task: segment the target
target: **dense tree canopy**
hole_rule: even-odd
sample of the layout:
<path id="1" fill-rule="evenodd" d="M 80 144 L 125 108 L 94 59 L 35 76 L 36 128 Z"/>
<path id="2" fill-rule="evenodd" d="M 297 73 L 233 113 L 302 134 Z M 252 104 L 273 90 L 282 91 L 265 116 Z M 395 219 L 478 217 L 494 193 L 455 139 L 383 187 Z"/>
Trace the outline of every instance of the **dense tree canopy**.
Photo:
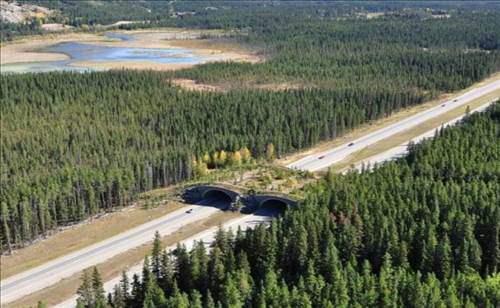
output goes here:
<path id="1" fill-rule="evenodd" d="M 308 15 L 277 13 L 265 17 L 242 13 L 249 29 L 248 34 L 237 37 L 240 42 L 251 47 L 260 46 L 264 57 L 268 56 L 269 60 L 256 65 L 213 63 L 177 73 L 177 76 L 195 79 L 203 82 L 240 85 L 247 83 L 258 83 L 287 82 L 306 86 L 327 87 L 342 87 L 354 84 L 384 87 L 388 85 L 404 88 L 408 87 L 430 90 L 455 90 L 463 87 L 486 73 L 498 70 L 499 66 L 500 36 L 500 13 L 495 11 L 482 13 L 462 13 L 446 19 L 418 18 L 390 15 L 375 19 L 350 19 L 312 18 Z M 208 27 L 229 27 L 223 23 L 210 19 Z M 488 72 L 483 72 L 483 64 L 487 67 Z"/>
<path id="2" fill-rule="evenodd" d="M 193 69 L 167 73 L 116 71 L 96 73 L 62 73 L 2 75 L 1 110 L 1 199 L 2 249 L 22 245 L 58 226 L 79 221 L 102 211 L 125 205 L 139 192 L 185 180 L 193 176 L 193 161 L 220 150 L 233 152 L 246 147 L 257 157 L 262 156 L 270 143 L 278 156 L 339 136 L 362 123 L 386 116 L 402 108 L 418 104 L 440 93 L 463 88 L 500 69 L 499 35 L 500 19 L 497 12 L 454 10 L 450 18 L 433 18 L 420 13 L 415 16 L 402 12 L 375 19 L 361 19 L 336 6 L 290 6 L 290 11 L 274 5 L 268 11 L 256 3 L 239 3 L 226 10 L 206 10 L 189 18 L 175 18 L 175 25 L 211 28 L 239 28 L 242 32 L 230 39 L 259 47 L 268 59 L 260 64 L 217 63 L 203 65 Z M 189 92 L 172 86 L 169 79 L 177 77 L 193 78 L 203 82 L 232 84 L 231 91 L 224 93 Z M 277 92 L 257 90 L 251 84 L 281 82 L 301 85 L 296 89 Z M 182 3 L 186 10 L 191 3 Z M 344 17 L 334 17 L 335 11 Z"/>
<path id="3" fill-rule="evenodd" d="M 103 73 L 54 73 L 39 75 L 16 75 L 3 79 L 2 120 L 2 167 L 1 190 L 4 226 L 9 229 L 9 240 L 15 244 L 31 239 L 58 225 L 80 220 L 101 210 L 124 205 L 135 193 L 178 182 L 192 175 L 192 156 L 198 157 L 218 150 L 234 151 L 246 146 L 257 156 L 264 155 L 268 144 L 273 143 L 278 155 L 313 145 L 318 141 L 338 136 L 363 122 L 384 116 L 397 109 L 419 103 L 423 100 L 423 95 L 410 90 L 393 90 L 389 92 L 382 89 L 370 91 L 361 89 L 307 90 L 289 92 L 237 91 L 225 94 L 181 91 L 170 86 L 165 75 L 151 72 L 122 72 Z"/>
<path id="4" fill-rule="evenodd" d="M 209 252 L 202 242 L 188 252 L 182 245 L 172 252 L 161 252 L 158 236 L 151 255 L 146 259 L 141 279 L 135 276 L 131 285 L 126 277 L 116 287 L 108 303 L 113 307 L 422 307 L 498 307 L 500 303 L 500 140 L 500 103 L 496 103 L 486 114 L 474 114 L 459 126 L 443 130 L 434 139 L 412 147 L 408 156 L 370 171 L 341 176 L 330 173 L 323 181 L 308 186 L 306 200 L 267 227 L 261 226 L 253 230 L 231 232 L 219 231 Z"/>

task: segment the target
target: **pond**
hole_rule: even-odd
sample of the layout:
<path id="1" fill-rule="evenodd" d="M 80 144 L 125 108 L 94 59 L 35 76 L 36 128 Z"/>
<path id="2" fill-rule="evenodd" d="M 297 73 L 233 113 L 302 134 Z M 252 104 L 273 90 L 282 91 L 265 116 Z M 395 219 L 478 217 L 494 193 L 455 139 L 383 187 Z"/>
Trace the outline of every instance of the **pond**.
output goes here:
<path id="1" fill-rule="evenodd" d="M 91 43 L 73 42 L 62 42 L 44 49 L 43 52 L 65 53 L 70 59 L 66 60 L 37 62 L 15 63 L 2 65 L 2 73 L 14 72 L 18 73 L 29 72 L 69 71 L 105 70 L 102 68 L 94 68 L 90 66 L 86 67 L 85 64 L 77 66 L 73 65 L 78 62 L 83 63 L 92 62 L 97 63 L 101 62 L 110 63 L 122 63 L 125 65 L 128 63 L 146 62 L 162 64 L 196 64 L 210 61 L 219 60 L 216 56 L 210 55 L 202 55 L 194 53 L 193 50 L 182 48 L 153 48 L 121 47 L 103 46 Z M 126 34 L 109 32 L 104 35 L 109 38 L 118 39 L 124 41 L 129 41 L 135 39 L 131 36 Z"/>

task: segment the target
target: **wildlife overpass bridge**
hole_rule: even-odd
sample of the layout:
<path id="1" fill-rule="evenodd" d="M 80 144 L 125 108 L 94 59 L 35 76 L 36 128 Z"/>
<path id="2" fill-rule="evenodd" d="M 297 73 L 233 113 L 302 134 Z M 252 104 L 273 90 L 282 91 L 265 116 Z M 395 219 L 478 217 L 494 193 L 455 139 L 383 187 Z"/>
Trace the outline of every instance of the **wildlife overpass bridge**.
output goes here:
<path id="1" fill-rule="evenodd" d="M 273 192 L 254 192 L 253 190 L 234 185 L 222 184 L 199 184 L 188 187 L 185 191 L 184 199 L 189 202 L 199 202 L 208 199 L 215 199 L 221 201 L 227 202 L 228 206 L 236 203 L 241 202 L 243 206 L 250 208 L 248 209 L 256 210 L 260 208 L 273 207 L 277 207 L 281 209 L 287 209 L 291 207 L 297 206 L 297 200 L 285 194 Z"/>

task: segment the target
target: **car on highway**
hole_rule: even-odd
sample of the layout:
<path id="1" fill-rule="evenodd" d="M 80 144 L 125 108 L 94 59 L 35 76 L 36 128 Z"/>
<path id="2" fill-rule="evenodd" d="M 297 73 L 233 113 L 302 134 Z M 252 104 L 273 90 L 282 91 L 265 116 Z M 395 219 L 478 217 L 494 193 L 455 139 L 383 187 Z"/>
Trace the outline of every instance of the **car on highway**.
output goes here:
<path id="1" fill-rule="evenodd" d="M 457 102 L 458 100 L 459 99 L 454 99 L 453 102 Z"/>
<path id="2" fill-rule="evenodd" d="M 441 107 L 445 107 L 446 105 L 447 104 L 442 104 Z"/>
<path id="3" fill-rule="evenodd" d="M 324 156 L 319 156 L 318 159 L 320 160 L 324 158 L 326 156 L 322 155 Z"/>
<path id="4" fill-rule="evenodd" d="M 348 147 L 350 147 L 354 145 L 354 142 L 352 142 L 348 144 Z"/>
<path id="5" fill-rule="evenodd" d="M 193 209 L 190 209 L 185 212 L 185 213 L 189 214 L 192 213 Z"/>

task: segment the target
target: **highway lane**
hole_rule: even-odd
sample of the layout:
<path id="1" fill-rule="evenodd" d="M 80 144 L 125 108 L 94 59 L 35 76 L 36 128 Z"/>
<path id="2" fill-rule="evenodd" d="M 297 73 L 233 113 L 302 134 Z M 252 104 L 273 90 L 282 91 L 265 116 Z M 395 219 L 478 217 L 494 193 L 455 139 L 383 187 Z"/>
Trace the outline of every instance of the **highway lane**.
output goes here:
<path id="1" fill-rule="evenodd" d="M 221 210 L 215 207 L 206 205 L 214 205 L 223 206 L 214 200 L 206 200 L 196 205 L 187 206 L 144 224 L 112 237 L 108 239 L 62 257 L 53 260 L 42 265 L 19 274 L 9 277 L 1 281 L 1 304 L 5 304 L 47 287 L 58 282 L 62 279 L 71 276 L 76 273 L 80 272 L 84 269 L 102 262 L 131 249 L 146 243 L 152 240 L 155 232 L 158 231 L 162 236 L 170 234 L 176 231 L 187 224 L 195 222 L 208 217 Z M 191 213 L 186 213 L 187 209 L 192 209 Z"/>
<path id="2" fill-rule="evenodd" d="M 270 222 L 273 216 L 278 214 L 278 210 L 262 209 L 255 213 L 231 220 L 222 225 L 222 228 L 226 230 L 231 229 L 235 231 L 240 227 L 243 231 L 249 228 L 254 228 L 261 224 L 266 224 Z M 218 227 L 213 227 L 184 240 L 179 243 L 185 245 L 187 249 L 191 249 L 195 242 L 203 241 L 207 247 L 211 244 L 218 229 Z M 129 276 L 129 280 L 132 281 L 132 276 L 136 273 L 139 277 L 141 276 L 143 263 L 142 262 L 133 266 L 127 270 L 127 275 Z M 118 284 L 122 276 L 118 276 L 104 283 L 104 288 L 107 293 L 113 291 L 114 286 Z M 77 295 L 55 306 L 58 308 L 71 308 L 76 306 Z M 168 251 L 176 248 L 177 244 L 166 248 Z"/>
<path id="3" fill-rule="evenodd" d="M 356 170 L 360 171 L 364 168 L 367 169 L 371 169 L 377 164 L 399 158 L 407 154 L 409 141 L 401 144 L 386 151 L 368 158 L 356 163 L 353 167 L 346 168 L 342 173 L 346 173 L 352 170 Z M 412 139 L 411 142 L 418 143 L 425 139 L 434 137 L 437 131 L 444 127 L 450 126 L 455 124 L 461 120 L 466 115 L 463 115 L 443 124 L 439 127 L 431 130 Z M 491 101 L 491 102 L 481 106 L 471 111 L 471 113 L 484 111 L 488 107 L 495 101 Z"/>
<path id="4" fill-rule="evenodd" d="M 424 111 L 404 119 L 398 122 L 368 134 L 349 143 L 342 145 L 321 153 L 310 155 L 288 165 L 289 168 L 310 171 L 312 172 L 324 169 L 344 159 L 348 156 L 379 141 L 383 140 L 403 131 L 413 128 L 423 123 L 428 120 L 448 112 L 458 107 L 465 105 L 474 100 L 484 95 L 500 89 L 500 80 L 496 80 L 486 85 L 476 88 L 445 102 L 440 105 L 430 108 Z"/>

